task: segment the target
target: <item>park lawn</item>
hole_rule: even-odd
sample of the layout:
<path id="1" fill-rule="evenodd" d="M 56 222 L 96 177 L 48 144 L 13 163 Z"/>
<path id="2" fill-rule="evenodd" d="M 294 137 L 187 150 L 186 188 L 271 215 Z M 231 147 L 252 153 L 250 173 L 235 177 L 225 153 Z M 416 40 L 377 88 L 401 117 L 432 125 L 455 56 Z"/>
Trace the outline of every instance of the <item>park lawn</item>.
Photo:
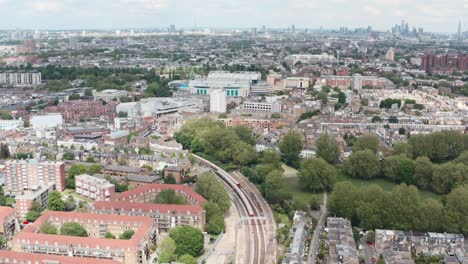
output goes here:
<path id="1" fill-rule="evenodd" d="M 337 182 L 345 181 L 349 181 L 350 182 L 354 185 L 361 188 L 366 187 L 372 184 L 375 184 L 379 186 L 386 191 L 391 191 L 394 187 L 398 185 L 398 184 L 382 179 L 377 179 L 369 180 L 369 181 L 351 178 L 343 174 L 341 170 L 338 170 L 337 175 Z M 432 199 L 440 200 L 442 196 L 438 194 L 432 192 L 420 190 L 419 189 L 419 193 L 423 199 L 434 198 Z"/>
<path id="2" fill-rule="evenodd" d="M 307 204 L 309 204 L 312 198 L 313 197 L 317 197 L 320 202 L 324 201 L 323 200 L 323 193 L 314 193 L 303 190 L 300 186 L 298 177 L 293 177 L 295 178 L 289 177 L 291 178 L 285 178 L 285 186 L 282 188 L 287 191 L 291 193 L 293 197 L 293 200 L 297 201 L 301 201 Z"/>

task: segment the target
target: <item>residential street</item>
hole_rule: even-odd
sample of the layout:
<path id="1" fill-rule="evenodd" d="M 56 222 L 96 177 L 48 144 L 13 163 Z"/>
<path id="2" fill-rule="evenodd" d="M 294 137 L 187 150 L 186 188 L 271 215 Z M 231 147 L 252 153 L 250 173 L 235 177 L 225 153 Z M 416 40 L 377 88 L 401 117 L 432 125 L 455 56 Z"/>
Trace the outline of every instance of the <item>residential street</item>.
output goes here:
<path id="1" fill-rule="evenodd" d="M 325 221 L 327 214 L 327 193 L 324 193 L 323 202 L 322 206 L 321 207 L 321 214 L 317 225 L 314 230 L 313 237 L 310 246 L 308 257 L 308 264 L 313 264 L 317 263 L 316 254 L 318 248 L 319 242 L 319 236 L 320 232 L 324 226 L 325 225 Z"/>

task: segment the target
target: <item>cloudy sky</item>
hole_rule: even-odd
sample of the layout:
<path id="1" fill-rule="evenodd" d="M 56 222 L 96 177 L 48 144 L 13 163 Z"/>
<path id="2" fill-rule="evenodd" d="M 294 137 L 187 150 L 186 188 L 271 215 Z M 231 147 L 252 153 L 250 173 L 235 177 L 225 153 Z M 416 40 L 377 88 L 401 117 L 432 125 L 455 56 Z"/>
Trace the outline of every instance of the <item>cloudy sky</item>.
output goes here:
<path id="1" fill-rule="evenodd" d="M 377 29 L 386 30 L 403 19 L 407 20 L 411 26 L 424 27 L 426 31 L 447 32 L 453 32 L 457 30 L 459 19 L 465 25 L 463 29 L 468 29 L 468 0 L 0 0 L 0 29 L 81 29 L 104 28 L 142 28 L 167 27 L 171 24 L 181 27 L 191 27 L 195 24 L 199 27 L 260 27 L 265 24 L 267 27 L 284 28 L 294 23 L 297 28 L 317 28 L 321 26 L 325 28 L 337 28 L 341 26 L 356 27 L 363 27 L 370 25 Z"/>

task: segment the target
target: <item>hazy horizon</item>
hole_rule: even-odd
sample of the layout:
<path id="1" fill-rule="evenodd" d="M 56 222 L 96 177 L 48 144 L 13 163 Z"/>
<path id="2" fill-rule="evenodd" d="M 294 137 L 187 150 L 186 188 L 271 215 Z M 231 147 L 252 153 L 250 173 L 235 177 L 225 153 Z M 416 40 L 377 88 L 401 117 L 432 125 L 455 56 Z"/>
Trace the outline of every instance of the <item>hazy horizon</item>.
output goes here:
<path id="1" fill-rule="evenodd" d="M 388 30 L 403 19 L 409 23 L 410 30 L 414 27 L 423 27 L 425 31 L 452 33 L 458 32 L 458 21 L 468 21 L 468 0 L 455 0 L 448 2 L 441 0 L 357 0 L 352 2 L 344 0 L 330 0 L 326 2 L 318 0 L 259 0 L 255 1 L 239 0 L 234 1 L 218 0 L 91 0 L 0 0 L 0 29 L 49 29 L 64 30 L 138 28 L 165 28 L 172 24 L 179 28 L 191 28 L 195 26 L 202 28 L 248 28 L 266 26 L 270 28 L 287 28 L 293 24 L 298 28 L 322 28 L 330 29 L 342 27 L 354 28 L 371 26 L 377 30 Z"/>

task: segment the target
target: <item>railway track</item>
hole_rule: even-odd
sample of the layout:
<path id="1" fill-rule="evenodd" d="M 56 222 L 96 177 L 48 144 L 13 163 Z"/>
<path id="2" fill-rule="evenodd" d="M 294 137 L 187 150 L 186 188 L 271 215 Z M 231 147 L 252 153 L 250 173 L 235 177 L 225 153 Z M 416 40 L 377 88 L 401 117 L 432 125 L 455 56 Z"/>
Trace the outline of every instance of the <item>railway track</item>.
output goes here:
<path id="1" fill-rule="evenodd" d="M 243 188 L 244 185 L 238 181 L 231 175 L 213 163 L 199 156 L 193 155 L 200 164 L 208 167 L 232 190 L 234 203 L 239 211 L 241 218 L 241 222 L 246 229 L 247 227 L 247 238 L 249 244 L 246 248 L 245 256 L 247 256 L 243 263 L 250 264 L 260 264 L 269 263 L 268 258 L 273 254 L 268 251 L 269 237 L 265 233 L 262 218 L 265 210 L 261 205 L 258 195 L 250 189 L 251 185 L 245 185 L 246 189 Z"/>

